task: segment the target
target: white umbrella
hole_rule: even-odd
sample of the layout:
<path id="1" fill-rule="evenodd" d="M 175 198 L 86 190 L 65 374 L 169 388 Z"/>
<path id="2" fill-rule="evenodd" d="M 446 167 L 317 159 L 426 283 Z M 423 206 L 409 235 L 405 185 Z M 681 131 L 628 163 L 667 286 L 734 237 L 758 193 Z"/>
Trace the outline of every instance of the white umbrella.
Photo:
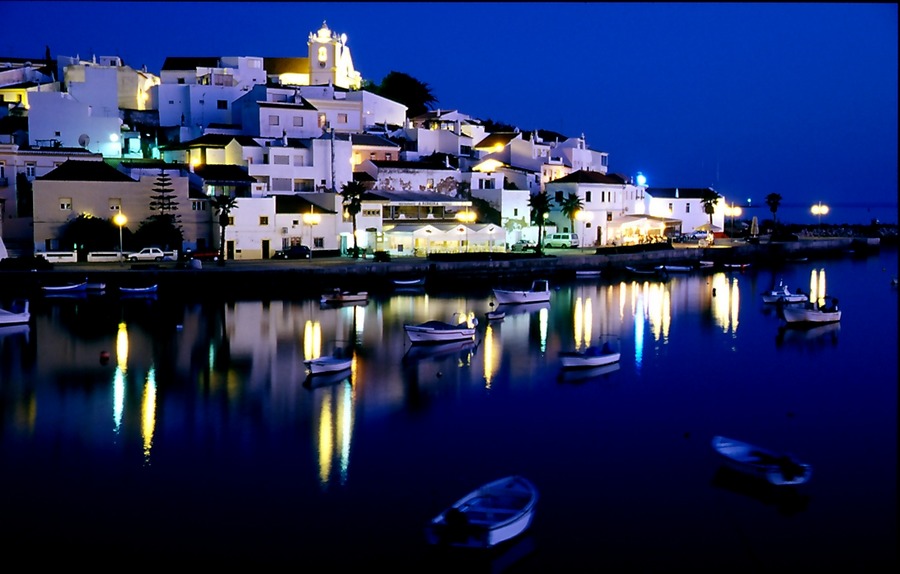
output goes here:
<path id="1" fill-rule="evenodd" d="M 757 216 L 753 216 L 751 223 L 750 234 L 751 236 L 755 237 L 759 235 L 759 229 L 758 220 Z"/>
<path id="2" fill-rule="evenodd" d="M 720 227 L 707 223 L 702 224 L 694 229 L 697 231 L 711 231 L 715 232 L 722 231 Z"/>

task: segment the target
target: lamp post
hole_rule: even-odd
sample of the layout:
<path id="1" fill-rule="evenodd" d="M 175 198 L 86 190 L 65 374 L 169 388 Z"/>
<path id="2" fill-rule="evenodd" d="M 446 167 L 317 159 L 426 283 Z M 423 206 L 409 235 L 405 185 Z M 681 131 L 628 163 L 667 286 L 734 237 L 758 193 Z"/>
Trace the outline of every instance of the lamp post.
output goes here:
<path id="1" fill-rule="evenodd" d="M 821 233 L 821 217 L 828 214 L 829 210 L 828 206 L 823 204 L 819 201 L 811 207 L 811 214 L 818 216 L 818 225 Z"/>
<path id="2" fill-rule="evenodd" d="M 321 218 L 319 214 L 314 213 L 312 205 L 311 204 L 309 213 L 304 213 L 302 216 L 303 223 L 309 226 L 310 230 L 310 258 L 312 257 L 313 243 L 313 230 L 314 226 L 318 224 Z"/>
<path id="3" fill-rule="evenodd" d="M 467 206 L 466 211 L 457 213 L 456 215 L 456 219 L 465 224 L 465 232 L 466 252 L 467 254 L 469 250 L 468 233 L 468 226 L 476 220 L 476 213 L 469 211 Z"/>
<path id="4" fill-rule="evenodd" d="M 120 210 L 113 218 L 114 224 L 118 226 L 119 230 L 119 261 L 122 262 L 123 260 L 123 227 L 127 222 L 127 218 Z"/>

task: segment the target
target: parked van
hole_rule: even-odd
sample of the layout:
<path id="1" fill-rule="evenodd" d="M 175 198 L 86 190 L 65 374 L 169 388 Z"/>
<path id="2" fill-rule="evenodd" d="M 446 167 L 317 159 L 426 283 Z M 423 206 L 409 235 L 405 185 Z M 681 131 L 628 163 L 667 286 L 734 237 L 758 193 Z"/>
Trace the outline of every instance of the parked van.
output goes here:
<path id="1" fill-rule="evenodd" d="M 577 233 L 553 233 L 545 236 L 543 245 L 546 247 L 553 248 L 574 248 L 579 246 L 579 238 Z"/>

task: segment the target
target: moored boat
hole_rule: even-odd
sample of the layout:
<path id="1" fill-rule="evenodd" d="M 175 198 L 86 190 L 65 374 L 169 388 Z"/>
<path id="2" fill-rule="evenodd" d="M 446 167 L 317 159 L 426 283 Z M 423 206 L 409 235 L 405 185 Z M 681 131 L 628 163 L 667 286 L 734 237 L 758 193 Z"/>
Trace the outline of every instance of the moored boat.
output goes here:
<path id="1" fill-rule="evenodd" d="M 470 321 L 463 318 L 457 313 L 454 318 L 460 317 L 462 320 L 458 322 L 448 322 L 437 320 L 431 320 L 417 325 L 405 324 L 404 329 L 408 337 L 412 343 L 441 343 L 469 339 L 473 338 L 479 321 L 475 317 Z"/>
<path id="2" fill-rule="evenodd" d="M 791 292 L 788 286 L 781 281 L 779 281 L 778 285 L 767 291 L 762 294 L 763 303 L 796 303 L 808 301 L 808 296 L 799 289 L 795 292 Z"/>
<path id="3" fill-rule="evenodd" d="M 355 292 L 345 291 L 337 288 L 332 291 L 322 295 L 320 300 L 322 304 L 336 305 L 347 304 L 363 304 L 368 302 L 368 292 L 364 291 Z"/>
<path id="4" fill-rule="evenodd" d="M 712 446 L 725 465 L 735 470 L 763 479 L 772 484 L 777 486 L 802 484 L 809 480 L 812 470 L 811 465 L 798 460 L 790 454 L 778 452 L 741 441 L 716 435 L 712 440 Z"/>
<path id="5" fill-rule="evenodd" d="M 8 309 L 0 308 L 0 326 L 6 326 L 26 324 L 30 322 L 29 300 L 14 300 Z"/>
<path id="6" fill-rule="evenodd" d="M 532 524 L 539 495 L 536 487 L 531 481 L 521 476 L 514 475 L 490 482 L 473 490 L 434 517 L 426 528 L 426 539 L 432 544 L 474 548 L 490 548 L 519 536 L 525 532 Z"/>
<path id="7" fill-rule="evenodd" d="M 533 280 L 531 287 L 527 290 L 513 290 L 493 288 L 493 295 L 499 304 L 521 304 L 541 302 L 549 302 L 550 298 L 550 290 L 549 281 L 545 279 Z"/>
<path id="8" fill-rule="evenodd" d="M 158 284 L 151 284 L 153 285 L 139 286 L 120 286 L 118 291 L 122 294 L 126 294 L 130 295 L 137 294 L 153 294 L 157 292 L 158 288 Z"/>
<path id="9" fill-rule="evenodd" d="M 309 375 L 315 375 L 345 371 L 351 369 L 352 365 L 352 357 L 343 356 L 343 352 L 336 350 L 334 354 L 330 356 L 324 356 L 304 361 Z"/>
<path id="10" fill-rule="evenodd" d="M 45 285 L 41 287 L 43 292 L 52 294 L 75 293 L 86 292 L 87 288 L 87 281 L 82 281 L 82 282 L 57 285 Z"/>
<path id="11" fill-rule="evenodd" d="M 793 305 L 786 305 L 781 308 L 782 315 L 786 323 L 791 324 L 816 324 L 831 323 L 840 321 L 842 316 L 842 311 L 838 308 L 838 298 L 827 296 L 820 299 L 821 302 L 816 302 L 808 301 L 804 303 Z"/>
<path id="12" fill-rule="evenodd" d="M 612 349 L 609 343 L 604 343 L 602 347 L 593 345 L 589 346 L 583 351 L 563 351 L 559 353 L 560 362 L 563 369 L 580 369 L 598 367 L 618 362 L 620 359 L 620 353 Z"/>

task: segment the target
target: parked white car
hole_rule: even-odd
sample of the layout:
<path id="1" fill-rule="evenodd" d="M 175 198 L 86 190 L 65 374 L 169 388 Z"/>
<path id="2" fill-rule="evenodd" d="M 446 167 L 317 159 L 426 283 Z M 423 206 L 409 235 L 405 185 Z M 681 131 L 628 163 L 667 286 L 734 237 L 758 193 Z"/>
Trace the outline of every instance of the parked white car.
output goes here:
<path id="1" fill-rule="evenodd" d="M 177 252 L 172 251 L 168 252 L 156 247 L 146 247 L 137 252 L 127 254 L 127 259 L 134 262 L 139 261 L 167 261 L 177 259 Z"/>

